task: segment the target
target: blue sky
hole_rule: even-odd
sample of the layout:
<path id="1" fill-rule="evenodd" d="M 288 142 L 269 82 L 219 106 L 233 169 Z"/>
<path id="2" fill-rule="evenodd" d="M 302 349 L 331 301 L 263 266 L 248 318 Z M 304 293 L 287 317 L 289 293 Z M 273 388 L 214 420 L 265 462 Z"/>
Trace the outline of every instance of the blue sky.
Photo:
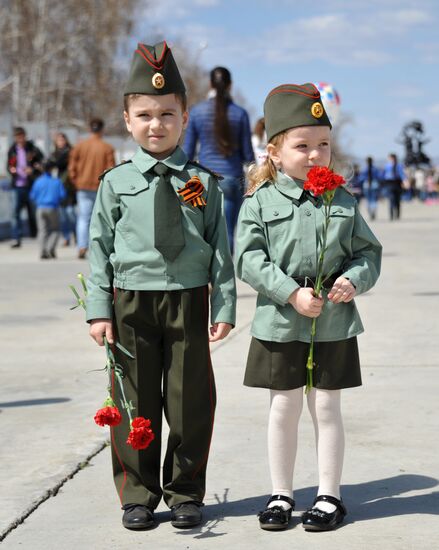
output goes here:
<path id="1" fill-rule="evenodd" d="M 172 44 L 173 40 L 182 40 L 198 53 L 202 65 L 209 69 L 216 65 L 223 65 L 231 69 L 234 84 L 245 97 L 253 118 L 260 115 L 265 97 L 271 88 L 283 83 L 327 82 L 333 85 L 341 97 L 341 112 L 351 120 L 343 126 L 342 141 L 347 151 L 361 158 L 369 154 L 381 159 L 391 150 L 402 155 L 403 149 L 396 141 L 403 124 L 415 119 L 423 122 L 427 135 L 432 141 L 424 148 L 431 157 L 439 157 L 439 3 L 435 0 L 323 0 L 319 2 L 284 0 L 161 0 L 146 9 L 145 24 Z"/>

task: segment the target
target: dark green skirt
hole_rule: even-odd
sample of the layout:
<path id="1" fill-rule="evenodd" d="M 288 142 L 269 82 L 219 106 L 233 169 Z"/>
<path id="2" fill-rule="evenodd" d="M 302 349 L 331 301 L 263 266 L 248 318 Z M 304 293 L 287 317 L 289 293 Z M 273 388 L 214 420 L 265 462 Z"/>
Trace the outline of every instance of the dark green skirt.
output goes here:
<path id="1" fill-rule="evenodd" d="M 309 344 L 300 341 L 284 342 L 283 343 L 259 340 L 253 337 L 250 346 L 244 381 L 244 385 L 252 387 L 260 387 L 278 390 L 289 390 L 301 387 L 306 384 L 306 366 L 309 349 Z M 314 351 L 313 386 L 320 389 L 333 390 L 359 386 L 362 385 L 357 339 L 354 337 L 343 341 L 324 342 L 314 342 Z"/>

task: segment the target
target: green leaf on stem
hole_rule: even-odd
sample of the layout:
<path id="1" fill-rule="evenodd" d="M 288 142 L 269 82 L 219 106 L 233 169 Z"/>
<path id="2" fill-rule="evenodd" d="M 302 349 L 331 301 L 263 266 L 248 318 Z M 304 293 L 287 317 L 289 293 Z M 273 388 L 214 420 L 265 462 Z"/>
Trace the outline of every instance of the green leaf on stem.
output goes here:
<path id="1" fill-rule="evenodd" d="M 134 359 L 134 356 L 125 348 L 118 342 L 115 343 L 115 344 L 117 348 L 121 350 L 124 354 L 133 359 Z"/>

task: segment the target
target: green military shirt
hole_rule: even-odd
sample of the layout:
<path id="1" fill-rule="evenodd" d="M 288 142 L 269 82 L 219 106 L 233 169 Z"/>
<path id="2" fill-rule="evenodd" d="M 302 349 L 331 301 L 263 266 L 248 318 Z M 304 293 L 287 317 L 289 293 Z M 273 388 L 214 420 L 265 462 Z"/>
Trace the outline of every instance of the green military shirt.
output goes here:
<path id="1" fill-rule="evenodd" d="M 170 291 L 198 287 L 211 283 L 211 323 L 222 322 L 235 324 L 236 293 L 233 264 L 230 253 L 223 211 L 222 193 L 218 185 L 216 177 L 201 167 L 190 162 L 182 149 L 177 147 L 171 156 L 160 161 L 171 169 L 170 181 L 175 190 L 181 189 L 191 177 L 198 175 L 204 187 L 203 196 L 207 205 L 201 208 L 181 200 L 182 222 L 185 239 L 185 247 L 174 262 L 167 261 L 154 246 L 154 195 L 159 179 L 152 169 L 158 161 L 140 148 L 130 162 L 119 165 L 105 174 L 98 191 L 90 226 L 90 260 L 91 274 L 88 280 L 87 320 L 99 318 L 112 318 L 113 288 L 136 290 Z"/>
<path id="2" fill-rule="evenodd" d="M 258 293 L 257 307 L 252 327 L 252 335 L 258 339 L 279 342 L 298 341 L 309 342 L 312 319 L 301 315 L 288 302 L 288 298 L 299 286 L 293 277 L 306 276 L 315 278 L 320 247 L 319 237 L 323 233 L 324 216 L 323 203 L 320 197 L 315 205 L 303 191 L 303 183 L 278 172 L 277 181 L 273 184 L 266 182 L 253 195 L 246 198 L 241 209 L 237 227 L 236 264 L 238 277 L 252 286 Z M 364 293 L 375 284 L 380 272 L 382 247 L 360 214 L 355 198 L 343 188 L 337 188 L 332 206 L 324 268 L 324 274 L 339 271 L 355 285 L 357 294 Z M 335 341 L 352 337 L 362 332 L 363 327 L 354 302 L 334 304 L 326 300 L 322 312 L 317 321 L 316 341 Z"/>

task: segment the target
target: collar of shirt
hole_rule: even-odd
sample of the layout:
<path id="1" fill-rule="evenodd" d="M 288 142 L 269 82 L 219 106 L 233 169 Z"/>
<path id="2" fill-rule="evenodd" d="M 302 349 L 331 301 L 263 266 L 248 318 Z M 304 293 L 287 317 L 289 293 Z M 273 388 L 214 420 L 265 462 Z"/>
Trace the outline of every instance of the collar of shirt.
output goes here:
<path id="1" fill-rule="evenodd" d="M 185 152 L 178 146 L 177 146 L 173 153 L 168 157 L 162 160 L 158 160 L 143 149 L 140 146 L 132 159 L 132 161 L 136 167 L 142 174 L 149 171 L 159 162 L 163 163 L 168 167 L 178 172 L 183 170 L 188 162 L 188 158 Z"/>
<path id="2" fill-rule="evenodd" d="M 275 187 L 283 194 L 293 199 L 300 200 L 303 193 L 303 180 L 294 179 L 290 177 L 282 172 L 278 170 L 277 173 L 277 177 L 275 183 Z"/>

